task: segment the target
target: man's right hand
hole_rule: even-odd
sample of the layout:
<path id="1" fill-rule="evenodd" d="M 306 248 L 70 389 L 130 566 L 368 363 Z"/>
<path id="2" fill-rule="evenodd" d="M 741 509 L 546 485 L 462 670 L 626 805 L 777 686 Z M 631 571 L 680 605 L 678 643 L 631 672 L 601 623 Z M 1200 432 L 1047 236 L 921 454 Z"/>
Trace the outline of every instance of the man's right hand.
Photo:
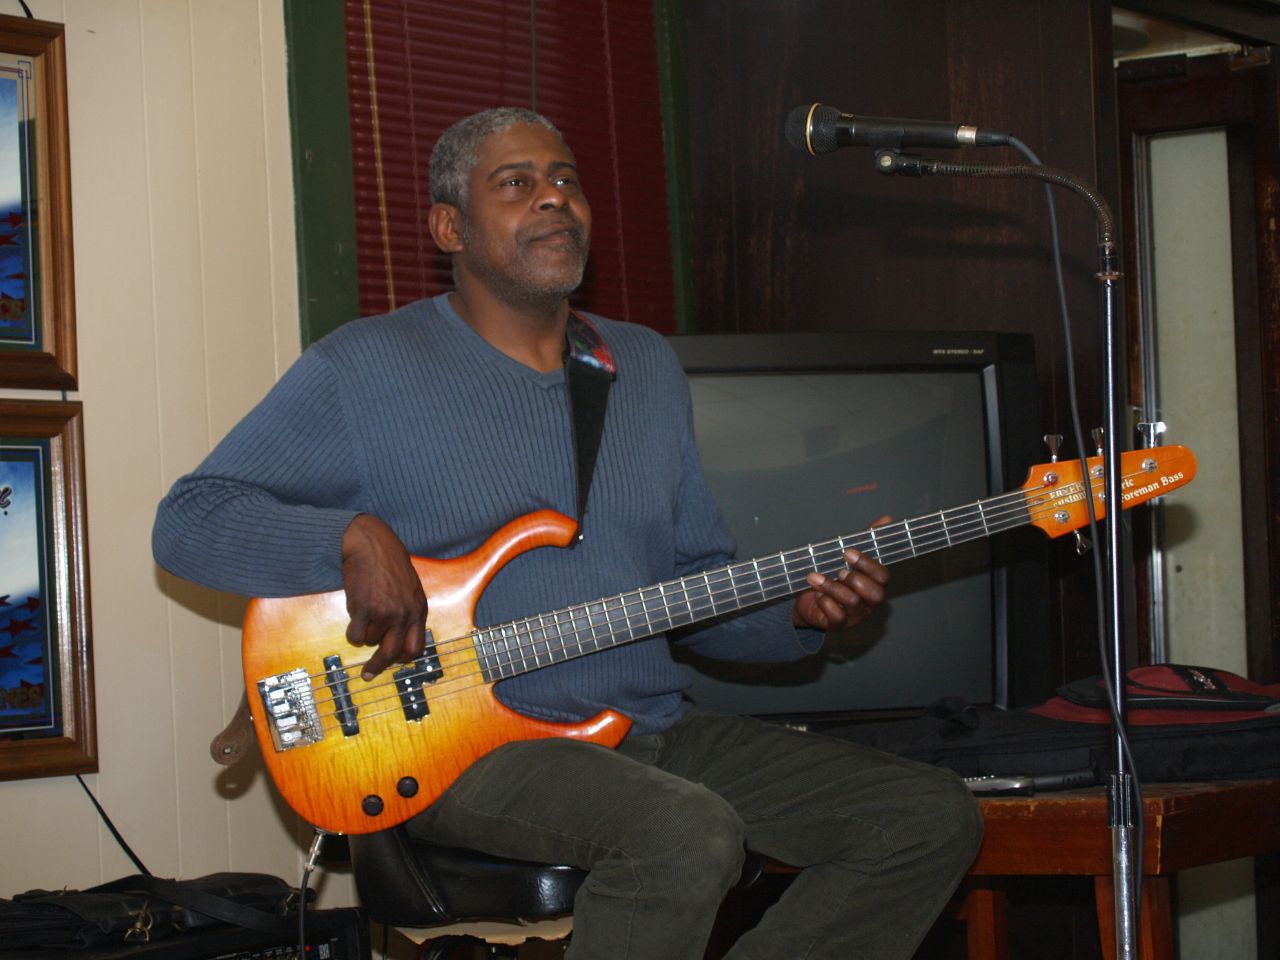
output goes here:
<path id="1" fill-rule="evenodd" d="M 346 637 L 353 644 L 377 647 L 362 669 L 362 679 L 369 681 L 393 662 L 408 662 L 423 654 L 428 601 L 404 544 L 384 521 L 370 514 L 358 514 L 345 530 L 342 546 L 343 579 L 350 619 Z"/>

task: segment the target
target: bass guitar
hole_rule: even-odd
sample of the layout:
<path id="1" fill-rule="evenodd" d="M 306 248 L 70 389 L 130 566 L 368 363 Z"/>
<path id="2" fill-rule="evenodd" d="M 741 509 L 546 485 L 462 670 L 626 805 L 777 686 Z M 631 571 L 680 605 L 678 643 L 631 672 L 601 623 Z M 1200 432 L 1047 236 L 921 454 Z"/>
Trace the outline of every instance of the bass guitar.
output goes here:
<path id="1" fill-rule="evenodd" d="M 452 560 L 412 559 L 429 602 L 427 647 L 419 659 L 364 682 L 360 677 L 362 662 L 344 636 L 349 622 L 343 591 L 250 602 L 243 629 L 243 670 L 255 733 L 271 776 L 287 803 L 308 822 L 330 832 L 357 834 L 393 827 L 425 809 L 476 759 L 508 741 L 565 736 L 616 747 L 630 726 L 627 718 L 609 710 L 581 724 L 552 723 L 520 715 L 496 700 L 493 684 L 533 670 L 799 592 L 813 570 L 832 577 L 843 568 L 845 550 L 852 547 L 887 564 L 1029 524 L 1056 538 L 1088 524 L 1086 496 L 1092 496 L 1096 516 L 1105 516 L 1101 458 L 1091 458 L 1085 480 L 1078 460 L 1034 466 L 1022 488 L 971 503 L 513 621 L 479 629 L 472 623 L 478 599 L 496 572 L 514 557 L 537 546 L 567 547 L 576 533 L 576 522 L 554 511 L 540 510 L 509 522 L 472 553 Z M 1189 483 L 1196 473 L 1195 455 L 1181 446 L 1168 446 L 1122 454 L 1122 507 L 1129 508 Z"/>

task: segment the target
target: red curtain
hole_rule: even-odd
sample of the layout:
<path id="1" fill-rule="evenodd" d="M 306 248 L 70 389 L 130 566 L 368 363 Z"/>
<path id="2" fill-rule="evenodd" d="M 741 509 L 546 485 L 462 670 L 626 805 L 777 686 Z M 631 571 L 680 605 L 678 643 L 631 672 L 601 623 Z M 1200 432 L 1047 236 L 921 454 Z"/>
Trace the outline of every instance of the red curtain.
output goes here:
<path id="1" fill-rule="evenodd" d="M 660 94 L 652 0 L 345 0 L 348 70 L 354 161 L 361 314 L 379 313 L 451 288 L 449 260 L 435 249 L 425 225 L 429 206 L 428 163 L 434 140 L 452 122 L 475 111 L 501 105 L 532 107 L 557 124 L 578 161 L 594 222 L 591 264 L 574 304 L 611 317 L 641 323 L 666 333 L 674 331 L 674 308 Z"/>

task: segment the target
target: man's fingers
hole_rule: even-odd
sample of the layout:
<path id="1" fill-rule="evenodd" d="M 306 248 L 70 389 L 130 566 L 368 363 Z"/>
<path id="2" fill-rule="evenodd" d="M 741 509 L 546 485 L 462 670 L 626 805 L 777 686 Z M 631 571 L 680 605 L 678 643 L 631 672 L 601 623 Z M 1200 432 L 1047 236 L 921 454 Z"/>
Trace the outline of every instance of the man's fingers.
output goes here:
<path id="1" fill-rule="evenodd" d="M 853 549 L 845 551 L 845 559 L 849 570 L 854 571 L 872 579 L 881 586 L 888 583 L 890 576 L 888 569 L 870 556 Z"/>

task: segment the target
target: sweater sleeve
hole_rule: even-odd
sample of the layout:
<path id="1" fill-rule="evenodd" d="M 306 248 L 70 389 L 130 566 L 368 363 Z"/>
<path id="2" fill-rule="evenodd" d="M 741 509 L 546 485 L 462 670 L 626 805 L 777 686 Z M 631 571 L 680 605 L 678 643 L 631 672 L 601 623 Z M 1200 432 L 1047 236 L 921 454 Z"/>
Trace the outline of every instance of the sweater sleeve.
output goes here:
<path id="1" fill-rule="evenodd" d="M 352 448 L 353 438 L 334 377 L 326 360 L 315 349 L 305 352 L 261 402 L 225 438 L 195 471 L 179 479 L 158 507 L 152 538 L 154 558 L 162 567 L 179 576 L 205 586 L 251 596 L 289 596 L 341 588 L 341 542 L 347 526 L 359 511 L 364 484 Z"/>
<path id="2" fill-rule="evenodd" d="M 674 639 L 702 656 L 726 661 L 763 663 L 791 661 L 818 652 L 826 639 L 820 631 L 796 628 L 791 621 L 793 598 L 789 597 L 713 619 L 700 628 L 680 632 Z M 733 559 L 736 544 L 704 476 L 693 433 L 691 402 L 685 421 L 683 456 L 675 526 L 677 575 L 682 576 L 729 563 Z"/>

